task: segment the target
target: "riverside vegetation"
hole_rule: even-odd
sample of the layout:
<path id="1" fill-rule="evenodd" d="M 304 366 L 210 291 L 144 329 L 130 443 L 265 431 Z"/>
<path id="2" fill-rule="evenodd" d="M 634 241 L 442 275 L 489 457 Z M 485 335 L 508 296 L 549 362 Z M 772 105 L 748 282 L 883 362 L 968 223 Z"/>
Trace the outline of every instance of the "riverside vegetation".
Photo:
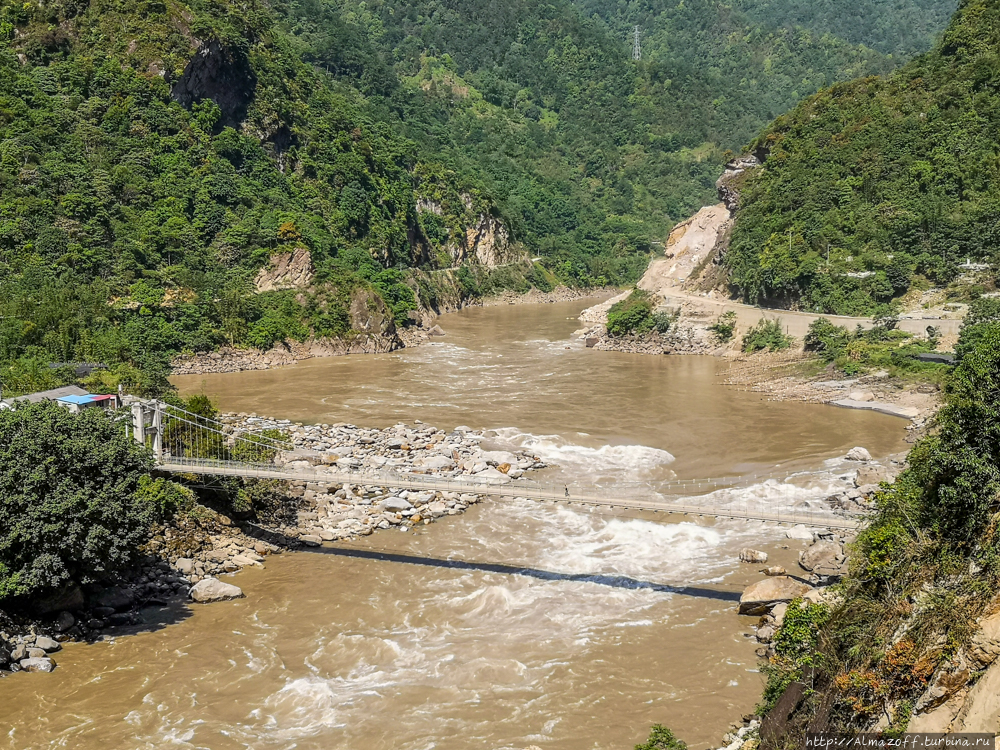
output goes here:
<path id="1" fill-rule="evenodd" d="M 847 41 L 830 33 L 827 19 L 799 11 L 800 26 L 787 24 L 791 0 L 724 5 L 704 0 L 644 12 L 601 2 L 454 4 L 307 0 L 235 7 L 228 1 L 130 4 L 102 2 L 0 3 L 0 141 L 0 375 L 9 394 L 51 387 L 74 379 L 73 372 L 47 365 L 78 360 L 107 363 L 91 384 L 149 394 L 164 392 L 170 358 L 183 351 L 210 351 L 223 344 L 265 349 L 278 342 L 356 336 L 373 325 L 384 335 L 412 321 L 412 314 L 503 289 L 628 282 L 642 272 L 656 235 L 709 199 L 725 149 L 736 147 L 803 96 L 844 77 L 889 71 L 909 52 L 928 45 L 950 1 L 907 0 L 843 26 Z M 302 261 L 296 278 L 269 285 L 256 284 L 260 270 L 292 257 Z M 631 62 L 622 31 L 643 24 L 643 60 Z M 866 29 L 892 27 L 872 50 Z"/>

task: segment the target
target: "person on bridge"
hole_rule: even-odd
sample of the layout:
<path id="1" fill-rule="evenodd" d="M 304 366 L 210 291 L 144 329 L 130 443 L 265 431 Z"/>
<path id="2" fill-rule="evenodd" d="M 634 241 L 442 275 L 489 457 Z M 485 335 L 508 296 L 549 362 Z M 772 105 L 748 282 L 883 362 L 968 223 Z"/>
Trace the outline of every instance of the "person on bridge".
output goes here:
<path id="1" fill-rule="evenodd" d="M 568 486 L 564 486 L 565 494 L 566 497 L 569 497 L 570 495 L 568 488 Z"/>

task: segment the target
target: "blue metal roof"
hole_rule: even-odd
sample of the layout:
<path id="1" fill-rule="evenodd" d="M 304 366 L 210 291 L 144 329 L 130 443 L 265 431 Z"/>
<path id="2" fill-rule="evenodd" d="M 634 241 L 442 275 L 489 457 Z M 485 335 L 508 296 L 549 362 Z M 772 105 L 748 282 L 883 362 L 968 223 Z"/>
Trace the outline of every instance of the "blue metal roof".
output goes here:
<path id="1" fill-rule="evenodd" d="M 91 394 L 87 394 L 85 395 L 70 395 L 58 398 L 58 401 L 81 405 L 94 402 L 101 397 Z"/>

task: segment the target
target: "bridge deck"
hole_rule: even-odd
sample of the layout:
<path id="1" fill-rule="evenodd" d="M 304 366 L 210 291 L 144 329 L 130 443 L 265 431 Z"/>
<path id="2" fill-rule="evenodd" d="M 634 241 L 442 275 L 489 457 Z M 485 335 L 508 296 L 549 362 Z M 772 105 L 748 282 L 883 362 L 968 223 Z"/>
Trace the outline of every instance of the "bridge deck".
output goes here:
<path id="1" fill-rule="evenodd" d="M 625 493 L 607 496 L 569 491 L 560 486 L 546 486 L 516 480 L 505 484 L 461 479 L 451 479 L 430 475 L 345 472 L 323 467 L 286 467 L 264 464 L 247 464 L 206 459 L 182 459 L 167 457 L 158 467 L 166 472 L 222 476 L 378 486 L 390 488 L 462 492 L 504 497 L 522 497 L 534 500 L 576 503 L 596 506 L 732 519 L 763 521 L 849 530 L 856 529 L 859 524 L 857 520 L 820 512 L 775 512 L 763 507 L 685 504 L 647 499 L 653 489 L 646 489 L 647 498 L 629 496 Z"/>

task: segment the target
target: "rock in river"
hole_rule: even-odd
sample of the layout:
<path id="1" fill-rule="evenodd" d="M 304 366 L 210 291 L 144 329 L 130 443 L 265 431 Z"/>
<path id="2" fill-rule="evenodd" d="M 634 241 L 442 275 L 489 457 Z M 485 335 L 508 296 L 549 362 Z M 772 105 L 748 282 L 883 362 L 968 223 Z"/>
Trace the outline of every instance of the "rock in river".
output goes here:
<path id="1" fill-rule="evenodd" d="M 868 451 L 862 447 L 853 447 L 845 456 L 845 460 L 858 461 L 870 461 L 873 459 Z"/>
<path id="2" fill-rule="evenodd" d="M 23 671 L 32 672 L 52 672 L 56 666 L 54 661 L 46 657 L 35 657 L 22 660 L 18 663 Z"/>
<path id="3" fill-rule="evenodd" d="M 46 636 L 37 636 L 35 642 L 35 646 L 40 649 L 48 653 L 59 651 L 61 649 L 61 645 L 53 639 Z"/>
<path id="4" fill-rule="evenodd" d="M 740 614 L 758 615 L 764 613 L 774 604 L 781 602 L 787 602 L 804 595 L 813 590 L 811 586 L 787 576 L 778 576 L 764 579 L 747 587 L 741 596 L 739 610 Z"/>
<path id="5" fill-rule="evenodd" d="M 190 598 L 196 602 L 207 603 L 238 598 L 242 598 L 244 594 L 240 588 L 234 585 L 222 582 L 215 578 L 207 577 L 198 582 L 190 591 Z"/>
<path id="6" fill-rule="evenodd" d="M 746 563 L 766 563 L 768 559 L 767 553 L 749 548 L 745 548 L 740 551 L 739 556 L 740 561 Z"/>

